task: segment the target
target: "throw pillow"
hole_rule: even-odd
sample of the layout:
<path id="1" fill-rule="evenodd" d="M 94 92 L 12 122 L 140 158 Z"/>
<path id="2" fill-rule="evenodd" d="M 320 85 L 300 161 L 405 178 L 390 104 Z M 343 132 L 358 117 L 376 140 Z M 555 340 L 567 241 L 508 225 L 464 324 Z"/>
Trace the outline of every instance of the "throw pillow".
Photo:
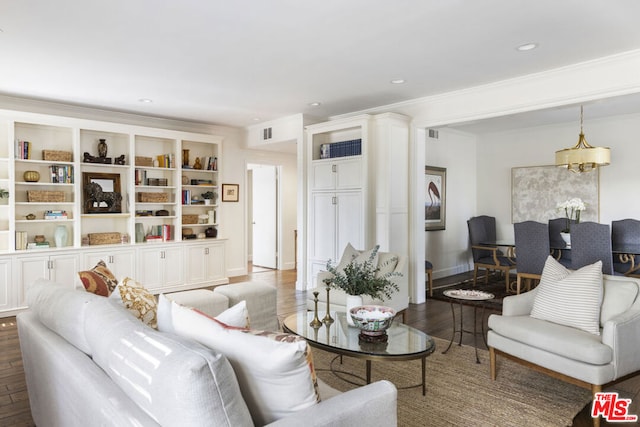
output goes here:
<path id="1" fill-rule="evenodd" d="M 353 247 L 349 242 L 345 248 L 345 249 L 338 265 L 336 268 L 337 271 L 341 271 L 352 261 L 358 256 L 360 255 L 360 252 Z"/>
<path id="2" fill-rule="evenodd" d="M 532 317 L 580 329 L 600 336 L 600 311 L 603 295 L 602 262 L 600 261 L 571 272 L 550 256 L 546 260 L 534 300 L 531 313 Z"/>
<path id="3" fill-rule="evenodd" d="M 304 339 L 291 334 L 254 331 L 228 326 L 195 310 L 176 305 L 172 309 L 174 334 L 193 339 L 225 355 L 232 364 L 240 385 L 241 392 L 248 406 L 255 425 L 265 425 L 300 410 L 314 405 L 320 401 L 310 347 Z"/>
<path id="4" fill-rule="evenodd" d="M 119 283 L 111 271 L 107 268 L 106 264 L 102 259 L 91 270 L 78 272 L 79 277 L 85 289 L 89 292 L 102 296 L 108 297 L 114 290 Z"/>
<path id="5" fill-rule="evenodd" d="M 137 318 L 152 328 L 157 328 L 157 303 L 154 295 L 145 288 L 139 283 L 132 279 L 127 277 L 116 287 L 117 292 L 113 292 L 111 297 L 121 300 L 125 308 L 133 314 Z"/>
<path id="6" fill-rule="evenodd" d="M 191 308 L 180 304 L 174 301 L 169 297 L 161 293 L 158 297 L 158 308 L 157 312 L 158 330 L 175 333 L 173 326 L 173 311 L 179 307 Z M 214 318 L 227 325 L 237 327 L 245 328 L 249 327 L 249 316 L 245 301 L 243 300 L 219 314 Z M 206 316 L 203 312 L 202 314 Z"/>
<path id="7" fill-rule="evenodd" d="M 604 282 L 604 293 L 601 311 L 600 323 L 602 327 L 609 320 L 627 311 L 634 303 L 638 294 L 638 286 L 633 282 L 612 279 L 610 278 Z"/>
<path id="8" fill-rule="evenodd" d="M 378 263 L 377 267 L 380 268 L 376 274 L 377 277 L 384 277 L 386 274 L 393 273 L 396 269 L 399 259 L 396 254 L 388 253 L 378 253 Z"/>

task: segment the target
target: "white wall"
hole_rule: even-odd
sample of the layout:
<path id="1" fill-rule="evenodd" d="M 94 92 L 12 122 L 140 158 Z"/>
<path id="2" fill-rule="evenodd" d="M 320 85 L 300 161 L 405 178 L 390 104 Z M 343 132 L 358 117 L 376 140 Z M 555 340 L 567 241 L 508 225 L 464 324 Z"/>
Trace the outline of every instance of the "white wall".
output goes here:
<path id="1" fill-rule="evenodd" d="M 426 146 L 425 165 L 441 167 L 446 168 L 446 219 L 445 230 L 425 232 L 425 257 L 434 264 L 434 278 L 444 277 L 469 270 L 470 266 L 469 262 L 470 257 L 467 226 L 466 221 L 476 213 L 476 184 L 477 166 L 476 157 L 477 153 L 475 136 L 447 129 L 440 129 L 438 139 L 426 137 Z M 424 217 L 424 208 L 421 213 Z M 423 194 L 425 189 L 423 184 Z"/>
<path id="2" fill-rule="evenodd" d="M 550 165 L 554 163 L 555 151 L 575 145 L 578 140 L 579 126 L 577 120 L 571 123 L 483 135 L 478 137 L 477 158 L 477 213 L 495 216 L 498 224 L 497 239 L 513 239 L 513 227 L 511 221 L 511 167 Z M 611 150 L 611 165 L 600 169 L 600 213 L 599 222 L 606 223 L 619 219 L 640 217 L 640 200 L 637 196 L 637 187 L 640 180 L 640 172 L 637 166 L 640 155 L 640 145 L 637 139 L 640 132 L 640 114 L 593 120 L 586 120 L 584 124 L 585 137 L 590 144 L 596 146 L 608 146 Z"/>

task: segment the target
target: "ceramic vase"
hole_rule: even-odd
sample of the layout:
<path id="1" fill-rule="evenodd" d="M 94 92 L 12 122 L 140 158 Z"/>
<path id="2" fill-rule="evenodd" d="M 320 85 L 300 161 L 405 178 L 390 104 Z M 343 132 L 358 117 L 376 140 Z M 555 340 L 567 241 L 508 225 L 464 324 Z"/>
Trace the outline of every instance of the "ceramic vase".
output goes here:
<path id="1" fill-rule="evenodd" d="M 135 239 L 136 243 L 143 243 L 145 238 L 144 228 L 142 223 L 136 223 L 135 226 Z"/>
<path id="2" fill-rule="evenodd" d="M 347 322 L 349 326 L 356 327 L 350 314 L 350 310 L 355 307 L 363 305 L 363 300 L 362 296 L 358 295 L 347 295 L 346 300 L 346 312 Z"/>
<path id="3" fill-rule="evenodd" d="M 55 230 L 54 235 L 55 246 L 59 248 L 64 247 L 67 245 L 68 233 L 66 226 L 60 225 L 58 226 L 57 226 Z"/>

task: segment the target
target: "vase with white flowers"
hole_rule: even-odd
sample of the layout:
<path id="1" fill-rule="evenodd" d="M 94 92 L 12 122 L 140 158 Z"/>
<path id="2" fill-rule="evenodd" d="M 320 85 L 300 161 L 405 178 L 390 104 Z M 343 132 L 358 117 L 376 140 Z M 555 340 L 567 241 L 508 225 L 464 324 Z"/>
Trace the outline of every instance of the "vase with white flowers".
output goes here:
<path id="1" fill-rule="evenodd" d="M 566 219 L 566 227 L 562 230 L 561 235 L 564 240 L 570 245 L 570 228 L 572 223 L 576 223 L 576 224 L 580 222 L 581 212 L 585 210 L 586 206 L 582 199 L 578 198 L 573 198 L 557 204 L 557 209 L 564 212 Z"/>

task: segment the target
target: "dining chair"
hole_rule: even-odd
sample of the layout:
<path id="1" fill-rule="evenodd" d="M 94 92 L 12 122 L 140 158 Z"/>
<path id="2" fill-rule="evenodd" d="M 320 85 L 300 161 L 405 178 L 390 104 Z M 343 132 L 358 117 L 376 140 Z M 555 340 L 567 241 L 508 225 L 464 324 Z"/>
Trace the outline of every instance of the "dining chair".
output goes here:
<path id="1" fill-rule="evenodd" d="M 636 245 L 640 244 L 640 220 L 632 219 L 625 219 L 621 220 L 616 220 L 611 222 L 611 232 L 612 248 L 619 248 L 628 245 Z M 614 257 L 613 266 L 614 272 L 627 275 L 635 265 L 637 260 L 635 259 L 633 254 L 627 254 L 623 255 L 615 255 Z"/>
<path id="2" fill-rule="evenodd" d="M 514 224 L 514 232 L 517 261 L 517 278 L 516 293 L 519 294 L 521 289 L 521 280 L 526 280 L 527 286 L 527 290 L 531 290 L 531 281 L 540 279 L 546 260 L 550 253 L 549 228 L 549 224 L 533 221 L 526 221 Z"/>
<path id="3" fill-rule="evenodd" d="M 602 261 L 602 272 L 605 274 L 613 275 L 613 260 L 610 227 L 608 224 L 603 224 L 592 222 L 581 222 L 571 226 L 571 269 L 576 270 L 587 265 L 592 264 L 600 260 Z"/>
<path id="4" fill-rule="evenodd" d="M 506 290 L 509 291 L 510 270 L 517 268 L 515 258 L 508 257 L 497 247 L 489 244 L 496 241 L 496 221 L 494 217 L 483 215 L 482 216 L 472 217 L 467 221 L 474 266 L 473 286 L 476 286 L 478 269 L 482 268 L 486 270 L 485 283 L 488 283 L 488 276 L 490 271 L 500 271 L 504 273 L 505 277 Z"/>
<path id="5" fill-rule="evenodd" d="M 433 295 L 433 281 L 432 277 L 433 269 L 433 265 L 430 261 L 426 260 L 425 261 L 425 271 L 427 278 L 429 296 L 432 297 Z"/>
<path id="6" fill-rule="evenodd" d="M 567 248 L 567 244 L 563 238 L 562 238 L 560 233 L 567 228 L 568 218 L 556 218 L 548 220 L 548 232 L 550 248 L 552 254 L 556 260 L 567 268 L 571 268 L 571 251 Z M 575 224 L 575 220 L 571 220 L 570 225 Z"/>

